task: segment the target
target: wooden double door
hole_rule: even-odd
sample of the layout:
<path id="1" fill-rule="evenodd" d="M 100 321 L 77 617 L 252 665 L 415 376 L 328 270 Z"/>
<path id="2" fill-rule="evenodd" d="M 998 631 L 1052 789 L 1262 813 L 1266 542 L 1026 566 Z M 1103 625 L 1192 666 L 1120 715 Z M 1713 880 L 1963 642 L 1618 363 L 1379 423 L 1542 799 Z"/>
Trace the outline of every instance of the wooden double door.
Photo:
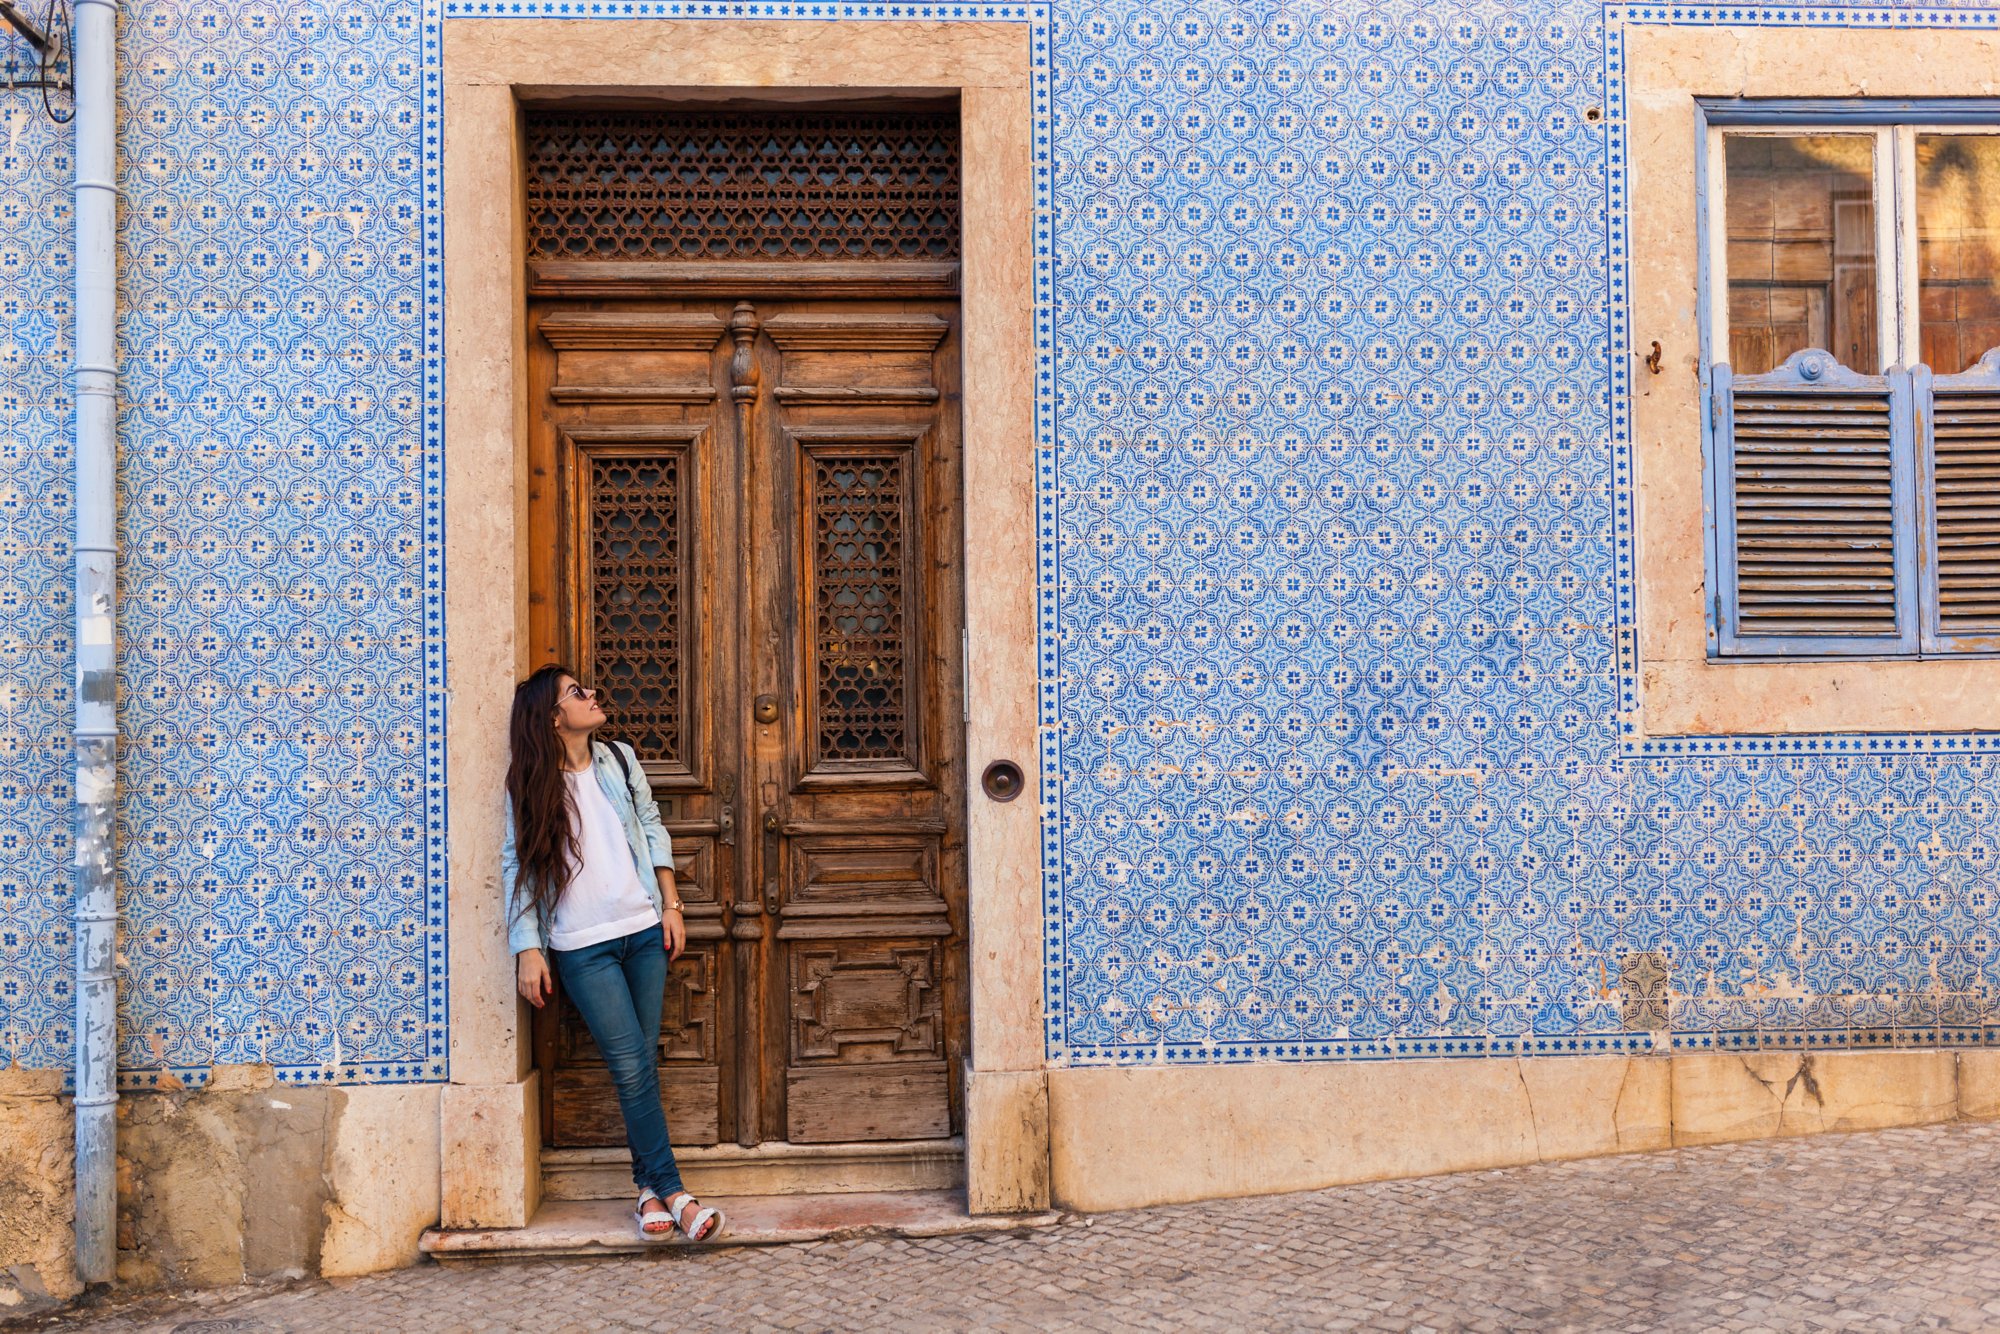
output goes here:
<path id="1" fill-rule="evenodd" d="M 610 733 L 636 746 L 672 837 L 691 941 L 670 975 L 658 1055 L 671 1134 L 678 1145 L 857 1142 L 947 1137 L 960 1131 L 960 1066 L 966 1038 L 962 603 L 957 302 L 878 281 L 857 301 L 762 281 L 732 292 L 712 271 L 685 295 L 651 281 L 626 298 L 612 281 L 590 278 L 587 296 L 530 299 L 531 634 L 536 657 L 563 661 L 605 693 Z M 622 1144 L 622 1124 L 603 1062 L 567 1000 L 543 1009 L 535 1030 L 547 1142 L 559 1147 Z"/>

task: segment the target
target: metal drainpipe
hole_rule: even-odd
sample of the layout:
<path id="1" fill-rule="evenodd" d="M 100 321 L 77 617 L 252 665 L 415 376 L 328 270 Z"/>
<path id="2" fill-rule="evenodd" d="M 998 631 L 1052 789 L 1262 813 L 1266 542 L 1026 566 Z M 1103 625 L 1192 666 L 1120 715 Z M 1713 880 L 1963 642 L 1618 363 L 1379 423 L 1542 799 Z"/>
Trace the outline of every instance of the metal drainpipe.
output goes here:
<path id="1" fill-rule="evenodd" d="M 74 43 L 75 279 L 75 765 L 74 878 L 77 1002 L 75 1057 L 75 1260 L 78 1277 L 85 1284 L 113 1282 L 116 1262 L 116 934 L 118 914 L 114 830 L 117 785 L 116 674 L 116 188 L 115 75 L 116 9 L 112 0 L 77 0 Z"/>

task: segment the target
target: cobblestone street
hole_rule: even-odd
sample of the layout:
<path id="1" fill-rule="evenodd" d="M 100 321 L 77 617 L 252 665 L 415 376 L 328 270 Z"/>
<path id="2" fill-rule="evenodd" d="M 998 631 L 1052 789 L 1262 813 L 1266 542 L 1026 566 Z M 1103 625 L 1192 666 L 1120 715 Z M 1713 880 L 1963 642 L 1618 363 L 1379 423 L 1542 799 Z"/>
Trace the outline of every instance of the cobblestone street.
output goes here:
<path id="1" fill-rule="evenodd" d="M 107 1331 L 391 1331 L 664 1329 L 706 1330 L 1169 1329 L 2000 1329 L 2000 1125 L 1956 1124 L 1927 1129 L 1746 1144 L 1398 1182 L 1239 1202 L 1077 1217 L 1035 1232 L 922 1240 L 856 1240 L 615 1260 L 415 1269 L 360 1279 L 73 1317 L 61 1327 Z"/>

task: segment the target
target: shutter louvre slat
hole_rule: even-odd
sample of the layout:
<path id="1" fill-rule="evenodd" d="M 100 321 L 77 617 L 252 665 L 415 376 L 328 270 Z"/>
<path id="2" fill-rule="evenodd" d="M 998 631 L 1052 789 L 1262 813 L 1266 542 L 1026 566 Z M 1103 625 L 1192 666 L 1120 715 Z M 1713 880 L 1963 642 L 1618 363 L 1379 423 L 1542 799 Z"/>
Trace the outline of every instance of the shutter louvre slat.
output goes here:
<path id="1" fill-rule="evenodd" d="M 1841 539 L 1838 535 L 1828 534 L 1810 538 L 1761 539 L 1753 537 L 1741 539 L 1738 544 L 1739 551 L 1744 553 L 1762 551 L 1789 552 L 1803 547 L 1815 549 L 1815 560 L 1827 558 L 1818 555 L 1818 551 L 1855 553 L 1872 552 L 1890 552 L 1891 542 L 1884 540 Z M 1752 559 L 1747 554 L 1742 559 Z"/>
<path id="2" fill-rule="evenodd" d="M 1996 383 L 1996 352 L 1990 352 L 1965 374 L 1932 377 L 1928 435 L 1930 495 L 1929 520 L 1935 603 L 1932 623 L 1939 638 L 2000 633 L 2000 383 Z"/>
<path id="3" fill-rule="evenodd" d="M 1728 448 L 1717 464 L 1727 472 L 1729 574 L 1724 589 L 1734 599 L 1725 618 L 1724 651 L 1759 653 L 1825 653 L 1892 652 L 1914 632 L 1907 604 L 1908 555 L 1898 548 L 1898 484 L 1906 486 L 1908 398 L 1888 376 L 1860 376 L 1841 367 L 1824 351 L 1798 352 L 1772 373 L 1733 381 L 1723 367 L 1717 379 L 1718 436 Z"/>

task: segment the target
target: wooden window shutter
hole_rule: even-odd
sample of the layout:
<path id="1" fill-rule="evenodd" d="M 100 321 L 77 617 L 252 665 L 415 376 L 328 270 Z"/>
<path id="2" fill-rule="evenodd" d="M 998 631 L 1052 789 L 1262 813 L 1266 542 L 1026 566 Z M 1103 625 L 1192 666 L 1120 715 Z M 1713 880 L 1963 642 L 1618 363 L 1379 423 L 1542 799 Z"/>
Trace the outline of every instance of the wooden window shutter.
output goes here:
<path id="1" fill-rule="evenodd" d="M 1865 376 L 1846 369 L 1825 351 L 1807 349 L 1767 374 L 1735 378 L 1726 365 L 1713 369 L 1712 413 L 1717 645 L 1723 656 L 1846 656 L 1916 652 L 1917 641 L 1912 384 L 1907 372 Z"/>
<path id="2" fill-rule="evenodd" d="M 1923 567 L 1924 605 L 1922 640 L 1926 652 L 1988 652 L 2000 647 L 2000 349 L 1995 349 L 1964 373 L 1933 377 L 1927 368 L 1917 368 L 1914 389 L 1922 426 Z"/>

